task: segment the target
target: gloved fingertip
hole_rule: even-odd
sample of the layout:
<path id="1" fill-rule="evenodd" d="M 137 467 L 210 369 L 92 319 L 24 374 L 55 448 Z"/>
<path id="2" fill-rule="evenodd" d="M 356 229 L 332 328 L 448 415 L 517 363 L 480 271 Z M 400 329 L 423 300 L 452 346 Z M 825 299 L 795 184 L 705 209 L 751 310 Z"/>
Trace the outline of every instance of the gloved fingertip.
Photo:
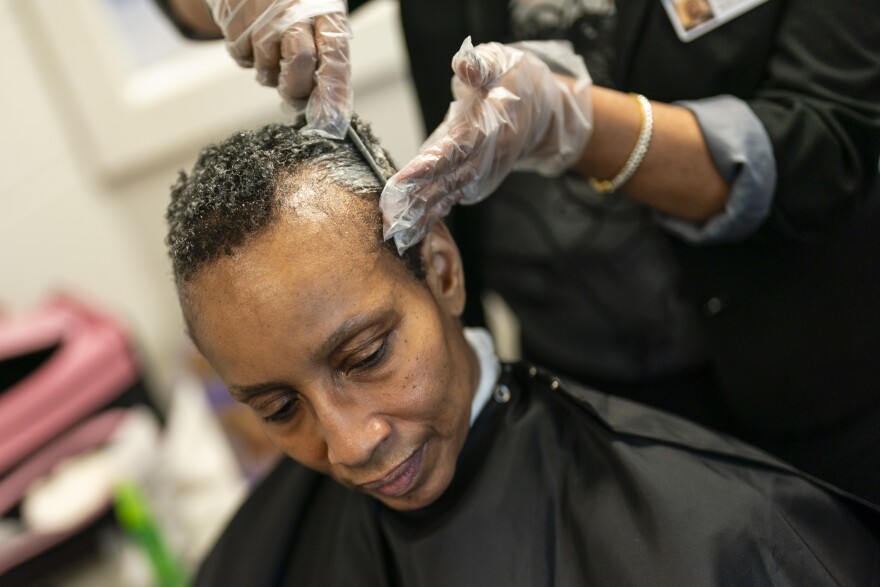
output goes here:
<path id="1" fill-rule="evenodd" d="M 261 85 L 269 87 L 278 87 L 278 71 L 270 69 L 261 69 L 256 70 L 256 76 L 257 82 Z"/>
<path id="2" fill-rule="evenodd" d="M 394 238 L 400 252 L 401 243 L 400 239 L 404 239 L 404 251 L 410 239 L 403 236 L 397 236 L 405 233 L 413 228 L 414 224 L 412 201 L 405 192 L 401 189 L 393 176 L 383 188 L 379 201 L 379 206 L 383 216 L 383 237 L 386 241 Z"/>
<path id="3" fill-rule="evenodd" d="M 225 45 L 228 53 L 238 65 L 244 68 L 248 68 L 253 67 L 254 61 L 253 50 L 249 43 L 242 39 L 237 39 L 231 40 L 227 39 Z"/>
<path id="4" fill-rule="evenodd" d="M 484 86 L 489 80 L 489 74 L 488 69 L 480 58 L 469 35 L 462 44 L 459 50 L 454 56 L 452 62 L 452 68 L 455 76 L 467 85 L 474 88 L 478 88 Z"/>
<path id="5" fill-rule="evenodd" d="M 392 221 L 390 226 L 387 225 L 383 227 L 383 235 L 384 241 L 393 240 L 398 253 L 401 256 L 410 248 L 422 240 L 426 232 L 423 226 L 411 226 L 406 223 L 396 221 Z"/>
<path id="6" fill-rule="evenodd" d="M 387 190 L 386 199 L 387 202 L 397 201 L 401 202 L 412 198 L 417 190 L 418 179 L 405 175 L 398 172 L 386 183 L 385 189 Z"/>
<path id="7" fill-rule="evenodd" d="M 467 52 L 473 53 L 475 49 L 472 40 L 472 38 L 469 34 L 464 40 L 458 52 L 462 52 L 469 53 Z"/>
<path id="8" fill-rule="evenodd" d="M 394 235 L 394 241 L 399 255 L 401 256 L 411 247 L 418 242 L 412 239 L 407 237 L 406 233 L 400 232 Z"/>
<path id="9" fill-rule="evenodd" d="M 350 123 L 353 109 L 350 93 L 345 95 L 328 91 L 328 87 L 319 85 L 309 97 L 306 107 L 306 118 L 307 124 L 302 131 L 309 132 L 314 132 L 322 136 L 337 140 L 343 140 L 346 136 Z"/>
<path id="10" fill-rule="evenodd" d="M 314 134 L 327 139 L 336 140 L 342 140 L 345 138 L 348 124 L 343 127 L 334 123 L 329 123 L 315 122 L 313 123 L 309 123 L 299 131 L 303 134 Z"/>
<path id="11" fill-rule="evenodd" d="M 344 140 L 346 136 L 350 122 L 350 113 L 338 112 L 333 106 L 328 103 L 324 103 L 317 107 L 316 106 L 313 93 L 306 106 L 306 117 L 307 123 L 303 128 L 301 132 L 306 133 L 313 133 L 328 139 L 337 140 Z"/>
<path id="12" fill-rule="evenodd" d="M 383 218 L 388 221 L 386 226 L 393 227 L 399 222 L 402 211 L 406 209 L 408 198 L 405 192 L 401 187 L 401 181 L 398 174 L 393 175 L 386 183 L 379 198 L 379 206 L 383 214 Z"/>
<path id="13" fill-rule="evenodd" d="M 412 227 L 406 227 L 396 220 L 387 217 L 383 217 L 383 241 L 393 240 L 397 249 L 398 253 L 402 255 L 406 249 L 410 247 L 412 243 L 409 233 L 413 230 Z"/>
<path id="14" fill-rule="evenodd" d="M 387 241 L 392 239 L 404 229 L 398 225 L 396 221 L 387 217 L 383 217 L 383 240 Z"/>
<path id="15" fill-rule="evenodd" d="M 252 58 L 239 57 L 234 54 L 230 53 L 232 57 L 236 64 L 243 68 L 252 68 L 254 65 L 254 59 Z"/>
<path id="16" fill-rule="evenodd" d="M 277 88 L 283 100 L 281 106 L 282 111 L 295 119 L 304 114 L 306 105 L 306 101 L 301 99 L 294 99 L 284 93 L 281 87 Z"/>

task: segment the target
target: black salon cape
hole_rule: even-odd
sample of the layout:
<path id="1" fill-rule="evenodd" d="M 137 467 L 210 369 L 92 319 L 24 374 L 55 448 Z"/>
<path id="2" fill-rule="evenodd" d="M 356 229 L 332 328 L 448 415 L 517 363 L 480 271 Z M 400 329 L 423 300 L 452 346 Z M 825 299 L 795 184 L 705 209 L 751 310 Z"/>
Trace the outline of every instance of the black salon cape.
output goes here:
<path id="1" fill-rule="evenodd" d="M 812 482 L 794 470 L 755 449 L 663 413 L 574 386 L 554 384 L 550 376 L 522 364 L 505 367 L 502 381 L 512 392 L 507 404 L 492 399 L 472 427 L 450 488 L 435 504 L 413 513 L 394 512 L 369 497 L 348 490 L 290 460 L 284 460 L 249 497 L 202 566 L 197 586 L 443 586 L 574 586 L 841 585 L 880 585 L 880 513 Z"/>

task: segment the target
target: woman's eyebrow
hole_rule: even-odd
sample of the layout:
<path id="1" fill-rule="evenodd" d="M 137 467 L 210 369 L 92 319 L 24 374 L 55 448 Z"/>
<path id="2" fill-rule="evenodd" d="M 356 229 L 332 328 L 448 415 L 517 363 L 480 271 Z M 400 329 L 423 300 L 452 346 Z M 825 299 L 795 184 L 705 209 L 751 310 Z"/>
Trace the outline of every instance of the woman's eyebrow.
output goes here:
<path id="1" fill-rule="evenodd" d="M 288 386 L 279 382 L 268 382 L 251 385 L 241 386 L 233 385 L 229 386 L 229 392 L 237 401 L 244 402 L 253 397 L 264 393 Z"/>
<path id="2" fill-rule="evenodd" d="M 344 343 L 369 326 L 387 320 L 394 311 L 390 309 L 381 309 L 375 311 L 356 315 L 343 320 L 336 328 L 318 348 L 315 357 L 323 357 L 329 355 Z"/>
<path id="3" fill-rule="evenodd" d="M 393 310 L 388 308 L 355 315 L 342 321 L 319 347 L 315 352 L 315 357 L 326 357 L 335 351 L 339 347 L 369 326 L 388 320 L 393 315 Z M 274 381 L 249 385 L 229 385 L 228 389 L 233 398 L 241 402 L 245 402 L 255 396 L 282 388 L 289 388 L 289 384 Z"/>

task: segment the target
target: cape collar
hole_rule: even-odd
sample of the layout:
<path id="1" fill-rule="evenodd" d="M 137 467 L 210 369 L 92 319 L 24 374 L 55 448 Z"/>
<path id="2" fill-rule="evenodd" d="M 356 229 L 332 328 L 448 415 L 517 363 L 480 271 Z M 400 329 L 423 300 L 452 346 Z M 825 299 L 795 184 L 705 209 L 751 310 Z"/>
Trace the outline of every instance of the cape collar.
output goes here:
<path id="1" fill-rule="evenodd" d="M 498 380 L 501 369 L 500 362 L 496 354 L 493 340 L 489 332 L 482 328 L 464 328 L 464 336 L 477 355 L 480 371 L 480 377 L 472 405 L 470 421 L 472 427 L 477 417 L 492 396 L 493 390 Z"/>

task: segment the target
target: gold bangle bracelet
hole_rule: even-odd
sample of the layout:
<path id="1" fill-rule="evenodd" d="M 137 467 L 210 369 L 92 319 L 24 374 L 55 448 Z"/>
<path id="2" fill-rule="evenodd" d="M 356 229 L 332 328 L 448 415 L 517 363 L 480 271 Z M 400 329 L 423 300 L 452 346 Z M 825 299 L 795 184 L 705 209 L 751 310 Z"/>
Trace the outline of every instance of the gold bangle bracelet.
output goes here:
<path id="1" fill-rule="evenodd" d="M 598 180 L 594 178 L 590 179 L 591 184 L 596 191 L 603 194 L 612 193 L 616 191 L 631 178 L 643 161 L 649 148 L 653 132 L 653 111 L 650 101 L 644 96 L 640 94 L 631 94 L 640 106 L 641 122 L 640 130 L 636 144 L 620 172 L 612 180 Z"/>

